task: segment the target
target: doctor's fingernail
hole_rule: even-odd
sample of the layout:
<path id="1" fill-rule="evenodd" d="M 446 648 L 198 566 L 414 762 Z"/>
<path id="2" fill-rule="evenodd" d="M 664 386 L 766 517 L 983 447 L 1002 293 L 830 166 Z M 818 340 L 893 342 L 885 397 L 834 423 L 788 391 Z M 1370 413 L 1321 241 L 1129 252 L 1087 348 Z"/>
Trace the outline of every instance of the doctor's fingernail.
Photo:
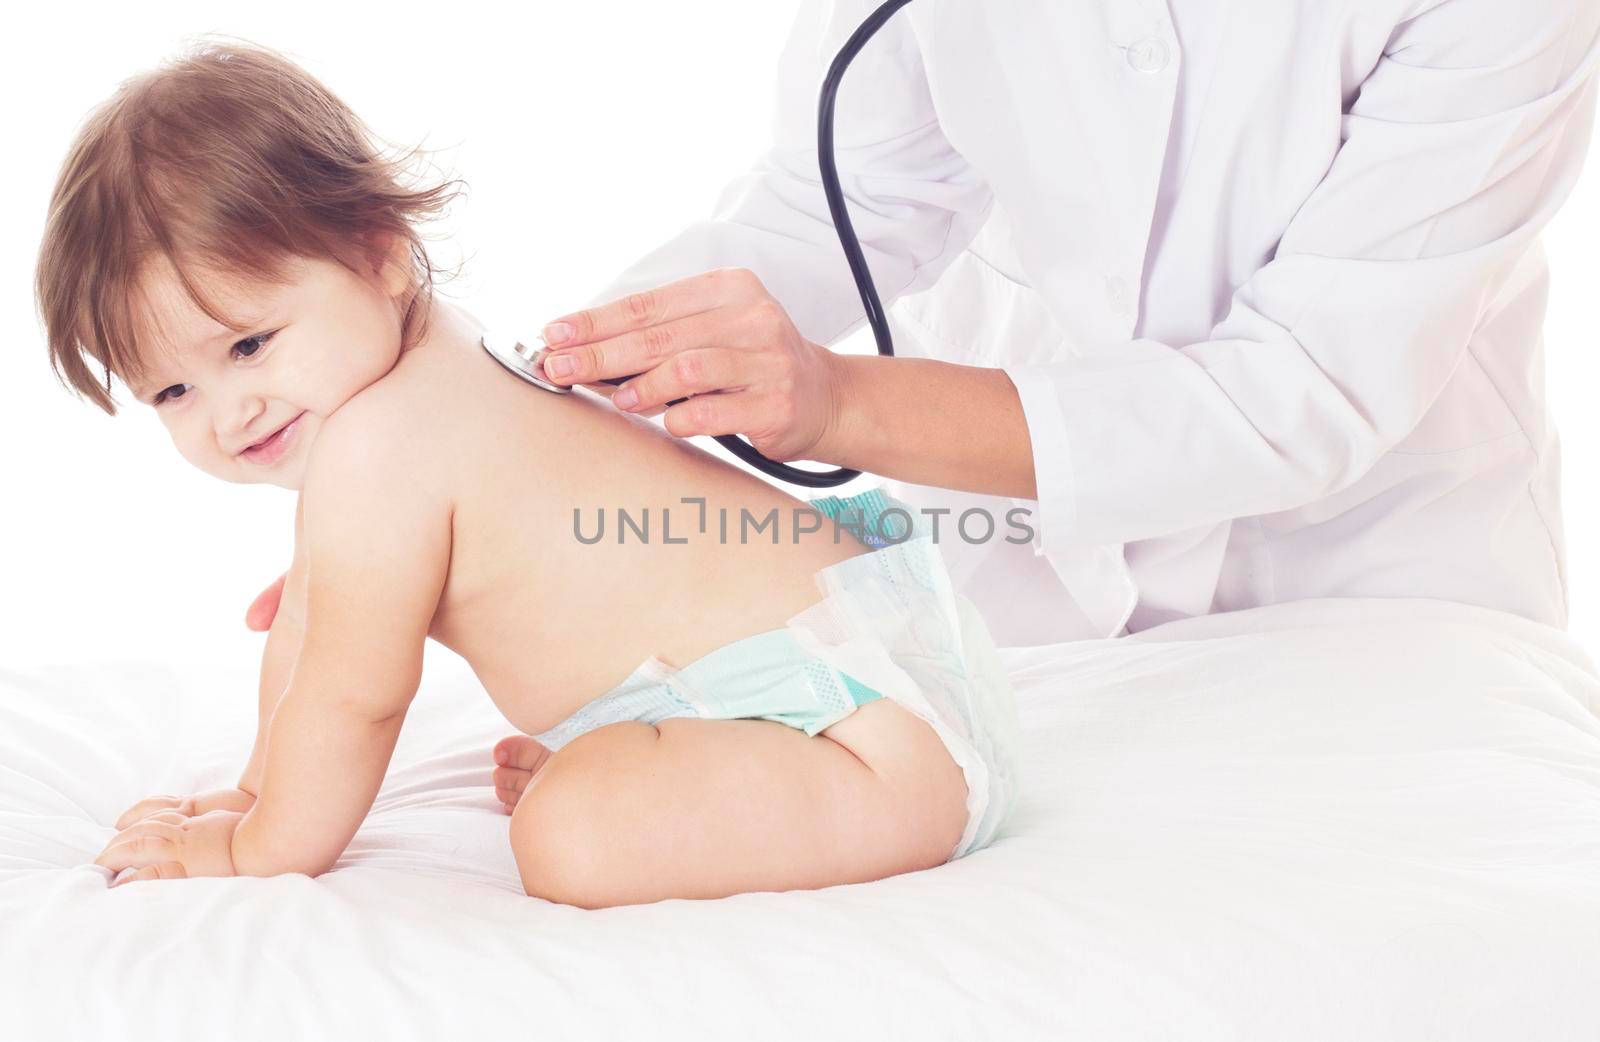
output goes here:
<path id="1" fill-rule="evenodd" d="M 546 358 L 543 366 L 549 375 L 556 377 L 565 377 L 571 375 L 575 368 L 575 360 L 571 354 L 557 354 Z"/>
<path id="2" fill-rule="evenodd" d="M 612 403 L 617 407 L 624 410 L 633 408 L 638 403 L 638 396 L 635 390 L 631 388 L 625 388 L 614 393 L 611 398 Z"/>
<path id="3" fill-rule="evenodd" d="M 543 336 L 547 345 L 553 346 L 564 342 L 571 338 L 574 332 L 573 326 L 565 322 L 557 322 L 546 326 L 543 331 Z"/>

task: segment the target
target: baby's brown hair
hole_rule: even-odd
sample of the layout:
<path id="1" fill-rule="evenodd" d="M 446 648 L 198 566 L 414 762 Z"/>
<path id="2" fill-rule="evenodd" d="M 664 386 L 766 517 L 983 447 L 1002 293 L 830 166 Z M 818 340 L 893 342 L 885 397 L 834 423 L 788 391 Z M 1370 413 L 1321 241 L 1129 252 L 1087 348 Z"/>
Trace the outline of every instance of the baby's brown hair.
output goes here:
<path id="1" fill-rule="evenodd" d="M 419 148 L 386 159 L 363 122 L 327 88 L 284 56 L 257 45 L 207 39 L 180 56 L 124 82 L 114 95 L 90 114 L 70 149 L 55 184 L 36 269 L 35 290 L 53 369 L 62 383 L 114 416 L 111 374 L 128 380 L 146 371 L 130 304 L 148 262 L 164 255 L 195 305 L 220 324 L 238 329 L 197 287 L 190 273 L 194 268 L 280 285 L 292 257 L 335 261 L 365 278 L 379 252 L 398 235 L 408 243 L 416 287 L 403 317 L 402 342 L 408 348 L 425 327 L 437 275 L 415 224 L 441 215 L 462 181 L 405 187 L 409 165 Z M 88 360 L 104 367 L 104 386 Z"/>

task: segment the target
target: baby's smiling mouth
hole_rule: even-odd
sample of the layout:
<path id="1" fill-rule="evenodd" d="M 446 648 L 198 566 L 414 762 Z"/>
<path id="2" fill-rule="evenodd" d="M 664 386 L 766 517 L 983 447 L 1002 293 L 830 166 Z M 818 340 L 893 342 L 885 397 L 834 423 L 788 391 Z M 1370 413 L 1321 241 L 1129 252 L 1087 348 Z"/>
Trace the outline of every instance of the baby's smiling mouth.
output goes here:
<path id="1" fill-rule="evenodd" d="M 250 450 L 259 448 L 278 434 L 298 417 L 293 417 L 282 425 L 257 441 L 244 447 L 235 454 L 240 454 Z"/>
<path id="2" fill-rule="evenodd" d="M 239 451 L 237 455 L 255 463 L 268 464 L 276 461 L 285 451 L 286 443 L 295 433 L 298 423 L 306 414 L 302 411 L 282 426 L 263 438 Z"/>

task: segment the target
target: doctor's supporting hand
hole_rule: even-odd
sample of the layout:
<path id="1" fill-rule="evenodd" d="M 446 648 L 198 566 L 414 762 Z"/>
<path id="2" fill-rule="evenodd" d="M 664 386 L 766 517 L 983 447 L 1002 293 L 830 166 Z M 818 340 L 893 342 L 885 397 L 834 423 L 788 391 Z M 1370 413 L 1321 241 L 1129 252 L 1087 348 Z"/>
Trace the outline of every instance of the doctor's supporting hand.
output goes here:
<path id="1" fill-rule="evenodd" d="M 1004 370 L 966 366 L 929 359 L 837 354 L 802 337 L 787 313 L 752 271 L 723 267 L 557 319 L 545 326 L 545 374 L 553 383 L 594 385 L 600 380 L 634 376 L 608 396 L 616 408 L 650 417 L 665 409 L 664 427 L 675 436 L 743 434 L 761 454 L 780 462 L 811 459 L 921 484 L 1028 499 L 1036 498 L 1031 443 L 1017 391 Z"/>

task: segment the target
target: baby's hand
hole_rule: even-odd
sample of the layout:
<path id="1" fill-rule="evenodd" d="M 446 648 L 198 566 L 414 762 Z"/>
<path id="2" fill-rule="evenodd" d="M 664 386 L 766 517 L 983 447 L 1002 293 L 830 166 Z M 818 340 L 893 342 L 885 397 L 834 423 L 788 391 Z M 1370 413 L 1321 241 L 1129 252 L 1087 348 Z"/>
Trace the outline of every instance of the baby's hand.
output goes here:
<path id="1" fill-rule="evenodd" d="M 248 811 L 255 801 L 255 796 L 242 790 L 231 788 L 214 790 L 185 797 L 159 795 L 146 798 L 134 804 L 120 815 L 113 826 L 120 831 L 140 820 L 163 811 L 172 811 L 184 817 L 195 817 L 217 809 L 242 812 Z"/>
<path id="2" fill-rule="evenodd" d="M 236 875 L 230 850 L 233 834 L 244 815 L 238 812 L 215 810 L 196 817 L 185 817 L 174 811 L 164 811 L 139 821 L 117 835 L 94 862 L 116 874 L 128 868 L 138 869 L 126 878 L 116 879 L 109 886 L 137 880 Z"/>

